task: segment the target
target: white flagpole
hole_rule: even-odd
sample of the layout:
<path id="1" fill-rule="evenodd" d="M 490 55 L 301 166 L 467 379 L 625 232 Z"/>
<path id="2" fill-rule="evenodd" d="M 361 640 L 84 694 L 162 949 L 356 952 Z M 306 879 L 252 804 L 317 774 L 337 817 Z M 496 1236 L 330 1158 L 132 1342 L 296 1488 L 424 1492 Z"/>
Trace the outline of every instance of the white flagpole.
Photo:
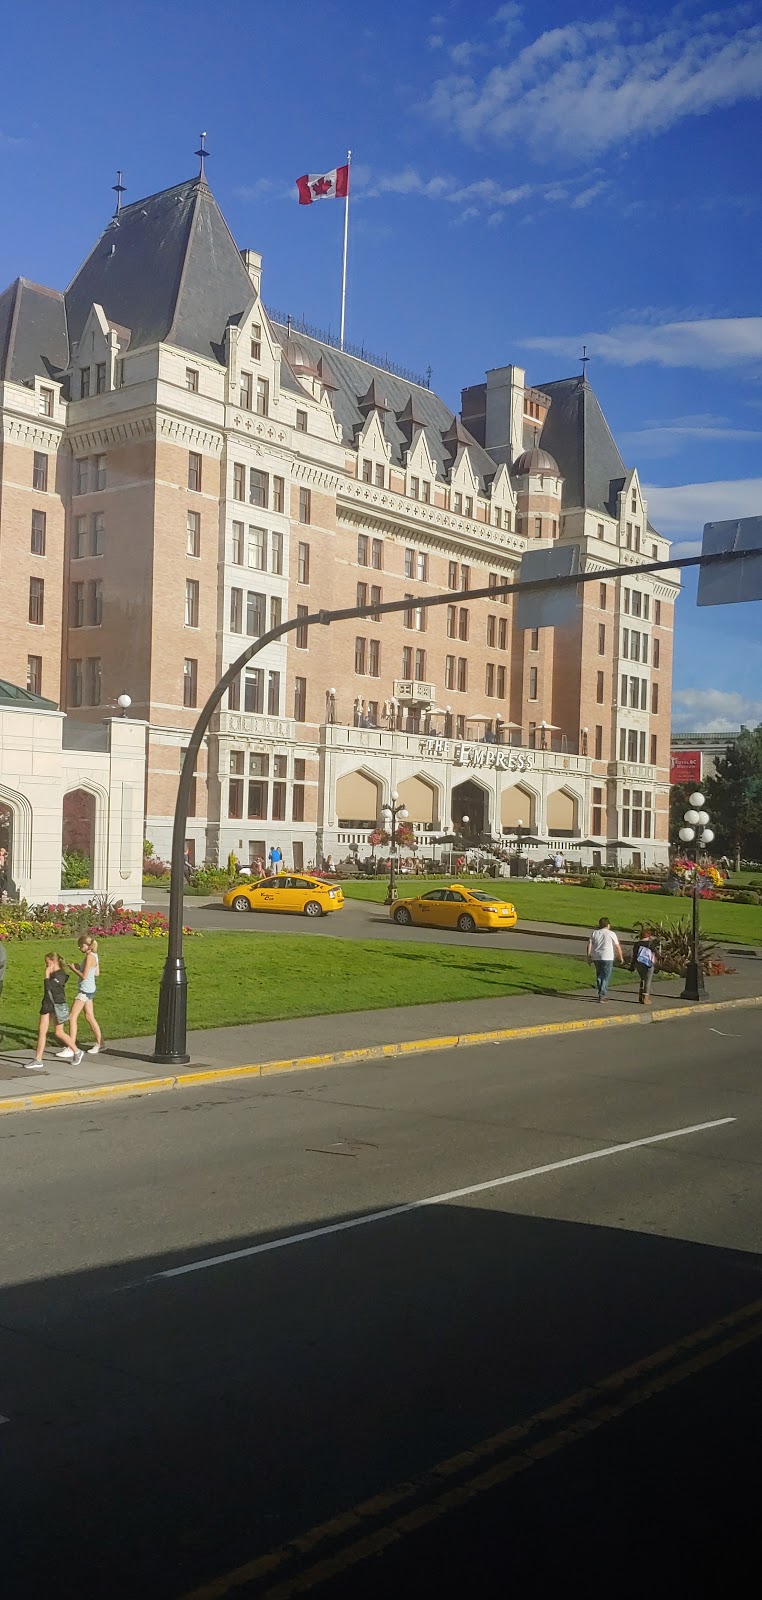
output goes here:
<path id="1" fill-rule="evenodd" d="M 341 303 L 340 336 L 340 348 L 343 352 L 344 346 L 345 318 L 346 287 L 348 234 L 348 225 L 351 167 L 351 149 L 347 153 L 348 180 L 344 220 L 342 272 Z"/>

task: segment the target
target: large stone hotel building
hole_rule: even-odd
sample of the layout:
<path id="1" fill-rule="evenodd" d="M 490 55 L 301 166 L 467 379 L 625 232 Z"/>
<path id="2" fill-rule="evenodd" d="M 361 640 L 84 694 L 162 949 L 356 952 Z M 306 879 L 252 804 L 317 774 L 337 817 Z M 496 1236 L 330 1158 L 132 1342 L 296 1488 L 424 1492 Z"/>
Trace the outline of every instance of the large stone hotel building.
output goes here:
<path id="1" fill-rule="evenodd" d="M 668 543 L 650 525 L 637 471 L 626 468 L 585 375 L 528 386 L 521 367 L 498 366 L 463 391 L 459 418 L 423 383 L 339 350 L 268 315 L 261 297 L 261 257 L 236 246 L 203 176 L 120 209 L 64 293 L 18 279 L 0 297 L 0 562 L 3 602 L 0 678 L 60 703 L 72 718 L 100 722 L 125 692 L 147 727 L 146 833 L 166 856 L 180 763 L 197 708 L 246 643 L 284 619 L 334 607 L 410 598 L 405 612 L 294 632 L 266 647 L 236 683 L 210 726 L 187 833 L 196 860 L 255 856 L 277 842 L 296 868 L 364 843 L 392 789 L 398 789 L 422 842 L 462 824 L 467 833 L 511 840 L 518 827 L 565 850 L 582 839 L 581 860 L 666 860 L 673 618 L 678 574 L 641 575 L 644 560 L 668 557 Z M 419 598 L 513 580 L 523 552 L 534 542 L 579 543 L 585 570 L 595 572 L 568 627 L 519 632 L 511 597 L 420 608 Z"/>

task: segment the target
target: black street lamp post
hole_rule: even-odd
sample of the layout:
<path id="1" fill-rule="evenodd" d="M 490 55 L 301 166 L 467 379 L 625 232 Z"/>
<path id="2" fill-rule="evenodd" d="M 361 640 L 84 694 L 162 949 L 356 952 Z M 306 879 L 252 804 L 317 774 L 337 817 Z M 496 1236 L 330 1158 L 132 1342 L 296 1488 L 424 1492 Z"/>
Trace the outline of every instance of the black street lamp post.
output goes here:
<path id="1" fill-rule="evenodd" d="M 391 905 L 396 897 L 396 864 L 397 822 L 406 820 L 408 813 L 407 809 L 399 799 L 398 790 L 394 789 L 391 794 L 390 802 L 381 808 L 383 814 L 390 822 L 391 849 L 389 882 L 385 901 L 385 905 Z"/>
<path id="2" fill-rule="evenodd" d="M 704 796 L 698 791 L 689 796 L 690 807 L 684 814 L 684 825 L 679 832 L 679 837 L 686 845 L 694 841 L 694 871 L 693 875 L 691 960 L 686 967 L 685 985 L 680 997 L 698 1003 L 706 997 L 703 969 L 699 953 L 699 867 L 698 862 L 699 846 L 706 846 L 714 840 L 714 832 L 708 827 L 709 815 L 703 808 Z"/>

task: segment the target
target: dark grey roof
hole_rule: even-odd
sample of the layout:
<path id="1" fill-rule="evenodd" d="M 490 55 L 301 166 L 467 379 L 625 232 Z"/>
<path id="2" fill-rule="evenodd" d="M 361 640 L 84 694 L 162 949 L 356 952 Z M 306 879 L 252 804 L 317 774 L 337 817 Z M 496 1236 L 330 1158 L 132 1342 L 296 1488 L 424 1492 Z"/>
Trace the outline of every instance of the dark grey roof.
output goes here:
<path id="1" fill-rule="evenodd" d="M 391 447 L 391 456 L 395 464 L 401 465 L 409 444 L 410 426 L 404 432 L 404 423 L 410 416 L 411 401 L 417 417 L 422 418 L 429 450 L 440 475 L 445 479 L 452 464 L 453 452 L 447 449 L 444 438 L 457 419 L 432 390 L 414 384 L 313 338 L 300 330 L 296 335 L 298 342 L 316 362 L 320 356 L 325 360 L 336 387 L 331 396 L 334 412 L 346 441 L 355 445 L 358 432 L 364 425 L 367 413 L 361 406 L 374 385 L 390 409 L 378 413 L 383 432 Z M 468 444 L 471 463 L 482 489 L 496 475 L 496 463 L 459 423 L 463 440 Z M 290 333 L 285 325 L 273 322 L 276 339 L 285 346 Z M 403 427 L 398 423 L 404 412 Z"/>
<path id="2" fill-rule="evenodd" d="M 566 507 L 581 507 L 613 515 L 617 512 L 616 495 L 623 485 L 627 471 L 597 399 L 589 383 L 580 376 L 537 385 L 551 398 L 551 405 L 540 436 L 540 446 L 554 457 L 563 476 L 562 505 Z"/>
<path id="3" fill-rule="evenodd" d="M 108 319 L 131 330 L 130 348 L 166 341 L 203 356 L 219 359 L 227 323 L 243 316 L 256 296 L 239 251 L 205 180 L 197 178 L 126 206 L 111 221 L 65 293 L 70 340 L 79 340 L 93 302 L 102 306 Z"/>
<path id="4" fill-rule="evenodd" d="M 18 277 L 0 296 L 0 378 L 21 384 L 32 384 L 35 377 L 50 377 L 65 369 L 69 363 L 64 298 L 61 293 L 30 282 Z"/>
<path id="5" fill-rule="evenodd" d="M 57 710 L 57 703 L 49 699 L 44 698 L 5 680 L 0 680 L 0 707 L 20 709 L 32 709 Z"/>

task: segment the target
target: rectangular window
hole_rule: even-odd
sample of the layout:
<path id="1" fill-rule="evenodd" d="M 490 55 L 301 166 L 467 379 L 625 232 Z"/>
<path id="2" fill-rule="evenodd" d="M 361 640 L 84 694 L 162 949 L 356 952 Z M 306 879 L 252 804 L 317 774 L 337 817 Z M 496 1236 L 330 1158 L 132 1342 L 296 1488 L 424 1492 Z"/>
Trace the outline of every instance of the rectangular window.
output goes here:
<path id="1" fill-rule="evenodd" d="M 494 697 L 495 681 L 495 671 L 494 664 L 490 662 L 486 665 L 485 674 L 485 694 L 489 697 Z"/>
<path id="2" fill-rule="evenodd" d="M 270 670 L 268 674 L 268 714 L 272 716 L 279 716 L 280 712 L 280 683 L 281 675 L 279 671 L 275 670 Z"/>
<path id="3" fill-rule="evenodd" d="M 457 673 L 457 687 L 459 692 L 466 692 L 468 679 L 468 664 L 466 658 L 458 658 Z"/>
<path id="4" fill-rule="evenodd" d="M 374 537 L 371 544 L 371 567 L 375 570 L 383 570 L 383 540 Z"/>
<path id="5" fill-rule="evenodd" d="M 425 681 L 426 671 L 426 651 L 421 649 L 416 649 L 415 654 L 415 678 L 417 682 L 421 682 Z"/>
<path id="6" fill-rule="evenodd" d="M 627 706 L 628 686 L 628 679 L 626 674 L 622 674 L 620 684 L 620 702 L 622 707 Z"/>
<path id="7" fill-rule="evenodd" d="M 249 713 L 260 714 L 264 711 L 264 669 L 256 668 L 246 670 L 244 682 L 244 710 Z"/>
<path id="8" fill-rule="evenodd" d="M 648 664 L 648 654 L 649 636 L 644 633 L 641 637 L 641 657 L 643 664 Z"/>
<path id="9" fill-rule="evenodd" d="M 267 529 L 249 526 L 248 533 L 248 563 L 249 567 L 259 571 L 267 571 Z"/>
<path id="10" fill-rule="evenodd" d="M 374 477 L 376 487 L 385 488 L 385 469 L 383 464 L 376 464 Z"/>
<path id="11" fill-rule="evenodd" d="M 259 469 L 250 468 L 249 475 L 249 503 L 261 509 L 267 509 L 269 502 L 269 474 Z"/>
<path id="12" fill-rule="evenodd" d="M 372 638 L 369 642 L 368 665 L 368 671 L 369 675 L 376 678 L 380 676 L 380 641 Z"/>
<path id="13" fill-rule="evenodd" d="M 98 512 L 93 515 L 92 536 L 92 552 L 93 556 L 99 556 L 103 554 L 104 544 L 105 522 L 105 514 L 102 512 Z"/>
<path id="14" fill-rule="evenodd" d="M 467 642 L 469 635 L 469 613 L 467 608 L 461 607 L 459 611 L 458 628 L 458 636 L 461 641 Z"/>
<path id="15" fill-rule="evenodd" d="M 661 601 L 657 599 L 654 602 L 654 625 L 661 625 Z"/>
<path id="16" fill-rule="evenodd" d="M 367 535 L 362 534 L 358 535 L 357 550 L 357 564 L 361 566 L 368 566 L 369 562 L 369 539 Z"/>
<path id="17" fill-rule="evenodd" d="M 636 662 L 640 662 L 640 634 L 635 630 L 631 630 L 630 637 L 630 659 Z"/>
<path id="18" fill-rule="evenodd" d="M 406 578 L 413 578 L 415 575 L 415 550 L 407 548 L 404 554 L 404 574 Z"/>
<path id="19" fill-rule="evenodd" d="M 463 506 L 463 498 L 462 493 L 456 492 L 454 495 L 454 512 L 457 514 L 462 514 Z"/>
<path id="20" fill-rule="evenodd" d="M 653 733 L 650 737 L 650 765 L 657 766 L 657 735 Z"/>
<path id="21" fill-rule="evenodd" d="M 200 554 L 200 513 L 188 510 L 186 517 L 186 554 L 190 557 L 198 558 Z"/>
<path id="22" fill-rule="evenodd" d="M 268 380 L 262 377 L 258 377 L 256 387 L 256 410 L 258 415 L 267 416 L 269 412 L 269 384 Z"/>
<path id="23" fill-rule="evenodd" d="M 42 689 L 42 657 L 30 654 L 27 658 L 27 680 L 26 687 L 29 692 L 36 695 L 41 695 Z"/>
<path id="24" fill-rule="evenodd" d="M 232 819 L 241 819 L 243 815 L 243 805 L 244 783 L 242 778 L 230 778 L 228 786 L 228 816 Z"/>
<path id="25" fill-rule="evenodd" d="M 274 474 L 272 481 L 272 508 L 274 512 L 283 513 L 285 504 L 285 481 L 283 477 Z"/>
<path id="26" fill-rule="evenodd" d="M 411 498 L 418 499 L 419 497 L 419 479 L 416 477 L 411 477 L 410 480 L 409 493 Z"/>
<path id="27" fill-rule="evenodd" d="M 202 484 L 202 458 L 199 453 L 189 452 L 188 463 L 188 489 L 192 492 L 200 492 Z"/>
<path id="28" fill-rule="evenodd" d="M 294 758 L 294 779 L 297 781 L 304 781 L 306 774 L 306 762 L 304 758 Z"/>
<path id="29" fill-rule="evenodd" d="M 282 782 L 274 782 L 272 794 L 272 820 L 285 820 L 286 816 L 286 784 Z"/>
<path id="30" fill-rule="evenodd" d="M 658 669 L 660 665 L 660 642 L 658 638 L 654 638 L 653 643 L 653 654 L 652 663 L 654 669 Z"/>
<path id="31" fill-rule="evenodd" d="M 416 557 L 416 569 L 415 576 L 420 581 L 428 581 L 428 557 L 427 553 L 418 551 Z"/>
<path id="32" fill-rule="evenodd" d="M 625 587 L 623 591 L 623 609 L 626 614 L 629 614 L 630 610 L 630 589 Z"/>
<path id="33" fill-rule="evenodd" d="M 603 729 L 602 725 L 596 725 L 594 737 L 594 756 L 596 760 L 601 760 L 603 752 Z"/>
<path id="34" fill-rule="evenodd" d="M 270 570 L 275 575 L 282 575 L 283 571 L 283 534 L 279 531 L 271 530 L 270 535 Z"/>
<path id="35" fill-rule="evenodd" d="M 607 609 L 607 585 L 601 582 L 599 592 L 599 605 L 600 609 Z"/>
<path id="36" fill-rule="evenodd" d="M 591 830 L 594 836 L 601 836 L 603 832 L 603 791 L 601 787 L 593 787 L 592 794 L 591 821 Z"/>
<path id="37" fill-rule="evenodd" d="M 413 667 L 413 654 L 412 647 L 404 646 L 402 652 L 402 675 L 403 679 L 412 679 Z"/>
<path id="38" fill-rule="evenodd" d="M 82 703 L 82 689 L 83 685 L 82 668 L 82 661 L 78 659 L 69 659 L 69 685 L 68 702 L 70 707 L 79 707 Z"/>
<path id="39" fill-rule="evenodd" d="M 234 633 L 241 634 L 243 629 L 243 592 L 241 588 L 233 587 L 230 593 L 230 631 Z"/>
<path id="40" fill-rule="evenodd" d="M 628 730 L 628 761 L 637 762 L 638 758 L 638 735 L 637 730 Z"/>
<path id="41" fill-rule="evenodd" d="M 292 790 L 292 821 L 304 821 L 305 808 L 304 795 L 305 793 L 303 784 L 294 784 Z"/>
<path id="42" fill-rule="evenodd" d="M 70 627 L 77 628 L 84 626 L 85 616 L 85 584 L 81 582 L 76 582 L 72 584 L 70 596 Z"/>
<path id="43" fill-rule="evenodd" d="M 90 367 L 83 367 L 80 372 L 80 399 L 88 398 L 90 394 Z"/>
<path id="44" fill-rule="evenodd" d="M 103 583 L 99 580 L 93 580 L 88 583 L 88 620 L 90 625 L 99 627 L 102 623 L 103 607 Z"/>
<path id="45" fill-rule="evenodd" d="M 604 700 L 604 673 L 600 670 L 597 674 L 596 687 L 596 702 L 602 704 Z"/>
<path id="46" fill-rule="evenodd" d="M 356 603 L 358 607 L 365 606 L 367 603 L 368 587 L 367 583 L 362 582 L 358 582 L 356 589 Z"/>
<path id="47" fill-rule="evenodd" d="M 54 391 L 46 387 L 41 387 L 39 393 L 39 413 L 46 417 L 52 417 L 54 412 Z"/>
<path id="48" fill-rule="evenodd" d="M 641 764 L 645 764 L 646 754 L 646 735 L 644 730 L 639 733 L 639 760 Z"/>
<path id="49" fill-rule="evenodd" d="M 627 735 L 626 730 L 620 728 L 619 751 L 619 759 L 623 761 L 626 759 L 627 747 Z"/>
<path id="50" fill-rule="evenodd" d="M 295 631 L 295 646 L 299 649 L 308 649 L 308 627 L 304 624 L 300 624 Z M 306 618 L 308 614 L 308 607 L 305 605 L 297 605 L 296 612 L 297 619 Z"/>
<path id="51" fill-rule="evenodd" d="M 245 768 L 245 756 L 244 751 L 234 750 L 230 752 L 230 776 L 243 776 Z"/>
<path id="52" fill-rule="evenodd" d="M 465 497 L 465 516 L 469 518 L 473 517 L 473 497 Z"/>
<path id="53" fill-rule="evenodd" d="M 241 371 L 239 395 L 241 409 L 248 411 L 252 410 L 253 388 L 253 381 L 252 374 L 246 371 Z"/>
<path id="54" fill-rule="evenodd" d="M 457 590 L 459 586 L 458 564 L 454 561 L 448 562 L 448 587 L 452 590 Z"/>
<path id="55" fill-rule="evenodd" d="M 241 680 L 239 676 L 230 683 L 227 693 L 227 699 L 228 709 L 233 710 L 240 710 L 240 698 Z"/>
<path id="56" fill-rule="evenodd" d="M 188 708 L 197 707 L 197 673 L 198 663 L 196 658 L 184 658 L 183 688 L 183 705 Z"/>
<path id="57" fill-rule="evenodd" d="M 245 476 L 246 472 L 245 465 L 241 463 L 233 463 L 233 498 L 238 501 L 244 501 L 245 497 Z"/>
<path id="58" fill-rule="evenodd" d="M 530 642 L 529 647 L 531 652 L 537 652 L 539 649 L 539 629 L 535 628 L 535 629 L 530 630 Z"/>
<path id="59" fill-rule="evenodd" d="M 631 615 L 635 617 L 640 618 L 642 614 L 642 592 L 633 589 L 631 592 Z"/>
<path id="60" fill-rule="evenodd" d="M 261 592 L 248 591 L 246 598 L 246 632 L 249 637 L 260 637 L 266 630 L 266 596 Z"/>
<path id="61" fill-rule="evenodd" d="M 502 650 L 507 649 L 507 618 L 501 618 L 499 622 L 498 633 L 498 647 Z"/>
<path id="62" fill-rule="evenodd" d="M 274 755 L 273 769 L 275 777 L 285 779 L 288 774 L 288 757 L 285 755 Z"/>
<path id="63" fill-rule="evenodd" d="M 542 537 L 542 516 L 535 516 L 534 521 L 534 529 L 535 537 L 539 539 Z"/>
<path id="64" fill-rule="evenodd" d="M 504 699 L 506 691 L 506 670 L 505 666 L 501 665 L 497 667 L 496 684 L 496 693 L 499 698 Z"/>
<path id="65" fill-rule="evenodd" d="M 598 654 L 605 654 L 606 648 L 606 629 L 605 624 L 598 624 Z"/>
<path id="66" fill-rule="evenodd" d="M 379 606 L 383 603 L 382 590 L 380 586 L 372 585 L 370 592 L 371 604 L 375 606 Z M 383 620 L 380 612 L 373 611 L 372 616 L 373 620 L 379 623 Z"/>
<path id="67" fill-rule="evenodd" d="M 460 579 L 461 587 L 464 591 L 468 591 L 470 588 L 471 567 L 467 565 L 461 565 L 460 574 Z"/>
<path id="68" fill-rule="evenodd" d="M 231 556 L 232 564 L 242 566 L 244 561 L 244 523 L 239 521 L 233 521 L 232 526 Z"/>
<path id="69" fill-rule="evenodd" d="M 448 689 L 454 689 L 455 685 L 455 657 L 452 655 L 447 655 L 445 662 L 445 687 Z"/>
<path id="70" fill-rule="evenodd" d="M 306 410 L 297 408 L 295 421 L 296 431 L 307 433 L 308 429 L 308 414 Z"/>
<path id="71" fill-rule="evenodd" d="M 186 390 L 194 393 L 198 392 L 199 386 L 199 370 L 191 367 L 186 367 L 185 372 L 185 382 Z"/>
<path id="72" fill-rule="evenodd" d="M 299 541 L 298 548 L 297 581 L 301 584 L 305 585 L 309 584 L 310 574 L 310 547 L 308 543 Z"/>
<path id="73" fill-rule="evenodd" d="M 106 454 L 99 454 L 93 458 L 93 491 L 100 491 L 104 490 L 106 486 Z"/>
<path id="74" fill-rule="evenodd" d="M 497 618 L 493 615 L 488 615 L 487 620 L 487 644 L 488 648 L 494 648 L 496 640 L 496 628 Z M 454 614 L 455 607 L 448 607 L 448 614 L 451 610 Z"/>
<path id="75" fill-rule="evenodd" d="M 271 630 L 281 625 L 282 621 L 282 598 L 279 596 L 271 596 L 270 601 L 270 615 L 269 626 Z"/>
<path id="76" fill-rule="evenodd" d="M 101 702 L 102 675 L 100 658 L 88 658 L 86 665 L 87 687 L 87 701 L 90 706 L 99 706 Z"/>
<path id="77" fill-rule="evenodd" d="M 647 594 L 643 594 L 643 616 L 644 620 L 648 620 L 650 615 L 650 596 Z"/>
<path id="78" fill-rule="evenodd" d="M 636 677 L 630 677 L 629 682 L 629 705 L 631 709 L 637 709 L 639 705 L 639 679 Z"/>
<path id="79" fill-rule="evenodd" d="M 115 364 L 115 384 L 118 389 L 125 386 L 125 363 L 124 359 L 118 359 Z"/>
<path id="80" fill-rule="evenodd" d="M 601 540 L 605 538 L 605 528 L 603 524 L 599 522 L 597 525 L 597 537 Z"/>
<path id="81" fill-rule="evenodd" d="M 370 484 L 372 482 L 373 472 L 373 463 L 369 460 L 362 460 L 362 481 Z"/>
<path id="82" fill-rule="evenodd" d="M 33 461 L 33 489 L 46 493 L 48 484 L 48 456 L 44 453 L 35 451 Z"/>
<path id="83" fill-rule="evenodd" d="M 647 703 L 648 683 L 646 679 L 641 679 L 640 688 L 640 710 L 647 710 Z"/>
<path id="84" fill-rule="evenodd" d="M 197 580 L 187 579 L 185 589 L 185 626 L 197 628 L 199 624 L 199 584 Z"/>
<path id="85" fill-rule="evenodd" d="M 409 606 L 403 613 L 403 626 L 408 629 L 413 629 L 415 624 L 415 607 Z M 412 595 L 406 594 L 404 599 L 412 601 L 414 598 Z"/>
<path id="86" fill-rule="evenodd" d="M 267 815 L 268 801 L 268 783 L 259 780 L 249 781 L 248 788 L 248 803 L 247 814 L 249 819 L 265 819 Z"/>
<path id="87" fill-rule="evenodd" d="M 367 705 L 367 709 L 368 725 L 372 727 L 378 727 L 379 701 L 368 700 Z"/>
<path id="88" fill-rule="evenodd" d="M 306 719 L 306 708 L 307 682 L 306 678 L 300 677 L 296 677 L 294 681 L 294 717 L 297 722 L 304 722 Z"/>
<path id="89" fill-rule="evenodd" d="M 455 721 L 455 734 L 456 738 L 461 740 L 465 738 L 465 716 L 462 714 L 457 714 Z"/>
<path id="90" fill-rule="evenodd" d="M 252 360 L 257 361 L 261 360 L 261 325 L 254 323 L 251 326 L 250 354 Z"/>
<path id="91" fill-rule="evenodd" d="M 628 628 L 624 628 L 622 634 L 622 656 L 625 660 L 629 659 L 629 639 L 630 631 Z"/>
<path id="92" fill-rule="evenodd" d="M 308 488 L 300 487 L 299 492 L 299 508 L 298 519 L 301 524 L 310 524 L 311 520 L 311 492 Z"/>
<path id="93" fill-rule="evenodd" d="M 88 552 L 88 520 L 86 515 L 80 515 L 75 518 L 74 529 L 73 549 L 72 554 L 76 560 L 85 557 Z"/>
<path id="94" fill-rule="evenodd" d="M 33 509 L 31 517 L 31 553 L 38 556 L 44 556 L 46 549 L 46 512 Z"/>
<path id="95" fill-rule="evenodd" d="M 653 682 L 651 688 L 651 712 L 653 715 L 657 715 L 659 710 L 659 686 L 657 682 Z"/>
<path id="96" fill-rule="evenodd" d="M 538 669 L 531 666 L 529 674 L 529 699 L 533 701 L 537 700 L 538 696 Z"/>

